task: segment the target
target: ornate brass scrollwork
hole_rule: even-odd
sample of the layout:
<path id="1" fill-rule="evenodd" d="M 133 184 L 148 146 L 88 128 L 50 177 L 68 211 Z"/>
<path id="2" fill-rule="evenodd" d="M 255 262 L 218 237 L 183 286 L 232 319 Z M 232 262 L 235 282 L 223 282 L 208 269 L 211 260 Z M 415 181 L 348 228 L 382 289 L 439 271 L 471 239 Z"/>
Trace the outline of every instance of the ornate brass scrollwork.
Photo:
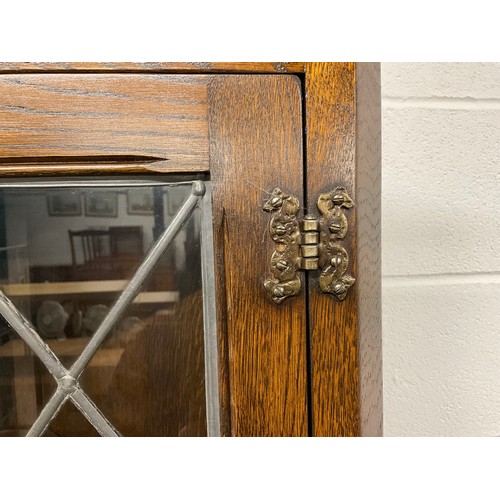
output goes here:
<path id="1" fill-rule="evenodd" d="M 349 258 L 347 251 L 339 242 L 347 236 L 348 222 L 343 210 L 351 208 L 353 203 L 345 188 L 340 186 L 330 192 L 320 195 L 317 204 L 322 217 L 319 221 L 313 216 L 308 215 L 299 223 L 297 217 L 299 202 L 295 196 L 286 194 L 279 188 L 275 188 L 263 206 L 263 210 L 273 213 L 270 223 L 270 236 L 277 246 L 271 257 L 271 269 L 272 277 L 266 280 L 264 284 L 272 300 L 278 304 L 300 292 L 301 282 L 297 272 L 301 269 L 311 271 L 321 268 L 319 283 L 322 292 L 332 294 L 339 300 L 343 300 L 356 279 L 348 274 Z"/>
<path id="2" fill-rule="evenodd" d="M 317 204 L 319 210 L 323 217 L 320 220 L 320 260 L 319 265 L 322 270 L 319 280 L 321 292 L 330 293 L 340 300 L 344 299 L 349 289 L 355 281 L 353 277 L 346 273 L 349 262 L 348 252 L 337 242 L 346 236 L 348 229 L 348 221 L 342 209 L 348 209 L 353 206 L 353 202 L 344 187 L 340 186 L 328 193 L 320 195 Z"/>
<path id="3" fill-rule="evenodd" d="M 292 195 L 287 195 L 279 188 L 275 188 L 263 207 L 263 211 L 274 212 L 270 222 L 270 234 L 273 241 L 277 244 L 277 248 L 273 253 L 271 259 L 271 270 L 273 277 L 265 281 L 264 285 L 274 303 L 279 304 L 288 297 L 297 295 L 300 291 L 301 281 L 297 274 L 299 267 L 299 241 L 300 237 L 299 224 L 296 216 L 299 209 L 298 199 Z"/>

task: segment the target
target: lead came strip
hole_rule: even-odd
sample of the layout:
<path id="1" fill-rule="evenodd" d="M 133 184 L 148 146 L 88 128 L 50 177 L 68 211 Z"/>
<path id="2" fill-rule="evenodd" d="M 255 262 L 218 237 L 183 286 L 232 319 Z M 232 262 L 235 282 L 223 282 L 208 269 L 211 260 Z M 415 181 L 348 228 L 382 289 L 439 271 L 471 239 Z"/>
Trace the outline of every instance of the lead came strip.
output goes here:
<path id="1" fill-rule="evenodd" d="M 207 182 L 207 191 L 201 202 L 201 246 L 203 301 L 204 333 L 205 365 L 206 404 L 207 418 L 207 431 L 209 437 L 220 437 L 220 422 L 218 388 L 218 361 L 216 319 L 216 304 L 215 291 L 213 238 L 212 227 L 211 190 L 211 185 Z"/>
<path id="2" fill-rule="evenodd" d="M 138 293 L 140 288 L 159 259 L 166 248 L 176 235 L 179 230 L 197 205 L 199 197 L 203 196 L 205 192 L 204 182 L 197 181 L 193 183 L 192 192 L 180 209 L 170 224 L 150 250 L 134 275 L 106 316 L 80 356 L 75 362 L 70 370 L 70 375 L 75 378 L 79 377 L 81 373 L 118 319 L 127 306 L 130 304 Z"/>

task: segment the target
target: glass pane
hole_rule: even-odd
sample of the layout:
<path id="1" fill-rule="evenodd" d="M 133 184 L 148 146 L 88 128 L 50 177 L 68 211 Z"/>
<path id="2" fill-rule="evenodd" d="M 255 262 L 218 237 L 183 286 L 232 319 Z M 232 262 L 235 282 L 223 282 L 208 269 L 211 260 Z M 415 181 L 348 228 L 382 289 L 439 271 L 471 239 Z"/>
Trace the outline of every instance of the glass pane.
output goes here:
<path id="1" fill-rule="evenodd" d="M 7 187 L 0 190 L 0 280 L 2 291 L 31 323 L 67 369 L 75 362 L 151 248 L 168 226 L 191 191 L 191 184 L 141 186 L 123 181 L 110 186 L 63 187 Z M 125 436 L 207 436 L 203 304 L 200 239 L 200 210 L 195 209 L 160 258 L 133 303 L 129 305 L 93 356 L 79 379 L 80 386 L 117 430 Z M 34 355 L 14 356 L 13 350 L 30 350 L 2 317 L 0 325 L 0 431 L 8 435 L 25 434 L 57 387 L 49 372 Z M 72 403 L 68 400 L 46 431 L 45 435 L 80 436 L 95 435 L 95 431 Z"/>
<path id="2" fill-rule="evenodd" d="M 14 336 L 2 318 L 1 322 L 4 335 L 2 345 L 0 345 L 0 436 L 24 436 L 27 432 L 44 406 L 44 391 L 54 392 L 56 386 L 56 382 L 29 347 L 20 339 Z"/>
<path id="3" fill-rule="evenodd" d="M 44 436 L 49 437 L 65 437 L 69 436 L 88 437 L 99 437 L 99 433 L 75 406 L 69 401 L 67 401 L 51 422 L 47 430 L 45 431 Z"/>

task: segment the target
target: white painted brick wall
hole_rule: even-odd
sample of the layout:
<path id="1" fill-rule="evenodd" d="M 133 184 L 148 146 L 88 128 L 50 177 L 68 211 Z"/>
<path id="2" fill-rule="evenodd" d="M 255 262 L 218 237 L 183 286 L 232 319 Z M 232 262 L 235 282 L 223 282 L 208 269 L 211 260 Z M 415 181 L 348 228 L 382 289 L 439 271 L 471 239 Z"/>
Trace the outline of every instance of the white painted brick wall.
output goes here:
<path id="1" fill-rule="evenodd" d="M 390 436 L 481 436 L 500 435 L 500 63 L 446 63 L 386 64 L 382 66 L 382 119 L 383 153 L 382 200 L 384 387 L 384 434 Z"/>

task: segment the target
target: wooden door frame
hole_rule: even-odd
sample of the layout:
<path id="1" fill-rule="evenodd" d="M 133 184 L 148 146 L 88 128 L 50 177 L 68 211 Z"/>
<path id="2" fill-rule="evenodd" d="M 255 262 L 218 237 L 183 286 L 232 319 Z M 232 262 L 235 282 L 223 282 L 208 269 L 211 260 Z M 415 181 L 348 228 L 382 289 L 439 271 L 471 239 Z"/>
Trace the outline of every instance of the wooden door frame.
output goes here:
<path id="1" fill-rule="evenodd" d="M 341 184 L 348 188 L 356 204 L 349 214 L 351 227 L 355 227 L 346 243 L 352 262 L 353 273 L 357 281 L 343 303 L 318 292 L 314 277 L 308 279 L 308 293 L 310 328 L 308 334 L 310 388 L 309 409 L 309 433 L 314 436 L 382 435 L 382 372 L 380 234 L 380 181 L 381 169 L 380 146 L 380 68 L 378 63 L 176 63 L 0 63 L 0 74 L 31 73 L 196 73 L 291 74 L 299 76 L 303 81 L 304 155 L 307 213 L 316 213 L 315 201 L 319 194 Z M 267 429 L 274 428 L 273 423 L 268 421 Z M 265 418 L 274 419 L 271 412 Z"/>

